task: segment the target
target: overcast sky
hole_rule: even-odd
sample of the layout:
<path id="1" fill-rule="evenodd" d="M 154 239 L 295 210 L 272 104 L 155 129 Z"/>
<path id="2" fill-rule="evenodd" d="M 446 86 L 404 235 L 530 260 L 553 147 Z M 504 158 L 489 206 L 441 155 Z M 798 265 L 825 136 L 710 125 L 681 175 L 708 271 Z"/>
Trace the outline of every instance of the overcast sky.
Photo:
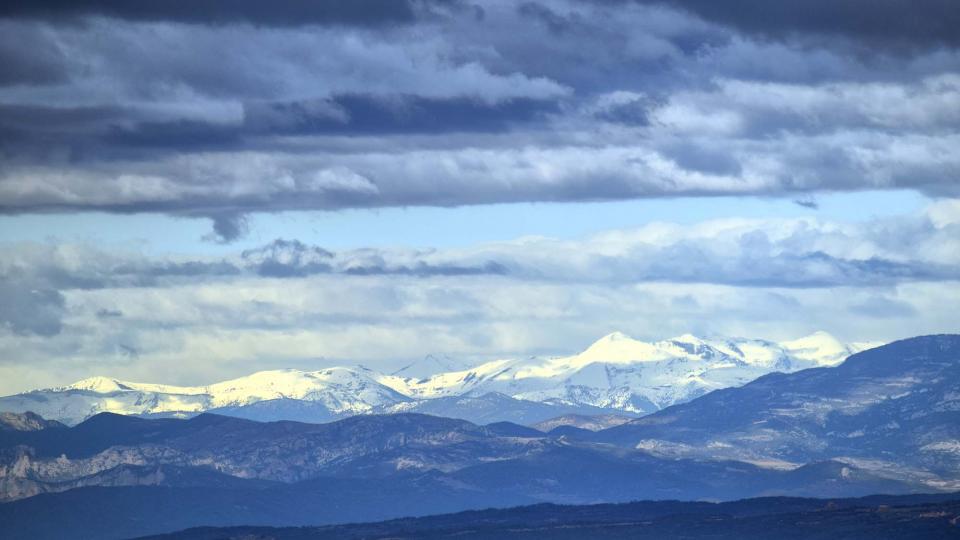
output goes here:
<path id="1" fill-rule="evenodd" d="M 472 359 L 575 352 L 611 330 L 653 340 L 684 333 L 785 339 L 824 329 L 847 341 L 886 340 L 923 333 L 956 332 L 960 285 L 960 11 L 953 0 L 729 0 L 456 1 L 422 0 L 166 0 L 4 1 L 0 14 L 0 394 L 65 383 L 95 374 L 171 383 L 204 383 L 261 369 L 362 363 L 383 368 L 432 353 Z"/>

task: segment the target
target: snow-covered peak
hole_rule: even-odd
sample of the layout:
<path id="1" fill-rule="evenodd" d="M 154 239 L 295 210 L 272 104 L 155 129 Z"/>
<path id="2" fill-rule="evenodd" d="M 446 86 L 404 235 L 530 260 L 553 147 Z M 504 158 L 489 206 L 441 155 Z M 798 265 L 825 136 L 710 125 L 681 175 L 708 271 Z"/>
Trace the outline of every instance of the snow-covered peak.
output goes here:
<path id="1" fill-rule="evenodd" d="M 76 421 L 99 412 L 114 412 L 122 414 L 190 413 L 226 407 L 239 407 L 267 400 L 290 399 L 323 403 L 333 414 L 356 414 L 370 411 L 375 407 L 389 405 L 408 400 L 406 396 L 379 382 L 380 374 L 364 368 L 333 367 L 314 371 L 291 369 L 270 370 L 204 386 L 187 387 L 158 384 L 129 382 L 105 377 L 91 377 L 67 386 L 39 391 L 53 395 L 82 391 L 82 395 L 69 397 L 70 405 L 59 406 L 52 402 L 40 405 L 34 402 L 22 405 L 28 410 L 40 408 L 47 417 L 55 410 L 54 417 L 61 417 Z"/>
<path id="2" fill-rule="evenodd" d="M 603 337 L 592 344 L 587 349 L 571 358 L 576 360 L 576 364 L 583 365 L 595 362 L 631 362 L 648 360 L 653 361 L 663 356 L 655 345 L 635 339 L 621 332 L 614 332 Z"/>
<path id="3" fill-rule="evenodd" d="M 839 364 L 854 351 L 848 346 L 842 343 L 829 333 L 822 331 L 818 331 L 810 335 L 794 340 L 779 343 L 786 351 L 796 358 L 824 366 L 831 366 Z"/>
<path id="4" fill-rule="evenodd" d="M 467 394 L 486 383 L 499 379 L 512 378 L 514 367 L 521 362 L 513 360 L 493 360 L 468 369 L 434 374 L 426 378 L 405 378 L 398 376 L 385 376 L 378 378 L 379 382 L 403 394 L 420 398 L 429 398 L 444 397 Z"/>
<path id="5" fill-rule="evenodd" d="M 63 387 L 54 388 L 55 391 L 76 390 L 87 391 L 104 394 L 121 391 L 127 389 L 125 385 L 116 379 L 102 376 L 95 376 L 84 379 Z"/>
<path id="6" fill-rule="evenodd" d="M 244 377 L 209 385 L 205 389 L 216 406 L 239 405 L 274 399 L 293 399 L 325 401 L 333 399 L 347 408 L 352 408 L 363 402 L 366 406 L 378 404 L 389 397 L 391 390 L 377 382 L 378 374 L 364 368 L 332 367 L 314 371 L 306 371 L 290 369 L 263 371 Z"/>
<path id="7" fill-rule="evenodd" d="M 203 394 L 206 390 L 202 387 L 187 387 L 159 384 L 130 382 L 102 376 L 96 376 L 81 380 L 66 386 L 49 389 L 51 391 L 62 391 L 77 390 L 103 394 L 110 394 L 120 392 L 143 392 L 184 395 L 192 395 Z"/>

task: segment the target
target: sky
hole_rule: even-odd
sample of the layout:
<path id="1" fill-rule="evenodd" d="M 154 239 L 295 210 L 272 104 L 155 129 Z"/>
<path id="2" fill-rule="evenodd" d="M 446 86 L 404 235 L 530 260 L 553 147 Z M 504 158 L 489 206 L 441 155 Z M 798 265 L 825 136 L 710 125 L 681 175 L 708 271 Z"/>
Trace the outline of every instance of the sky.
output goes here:
<path id="1" fill-rule="evenodd" d="M 237 0 L 227 3 L 204 0 L 17 0 L 0 7 L 0 394 L 59 385 L 93 375 L 178 384 L 202 384 L 266 369 L 360 364 L 383 370 L 432 353 L 470 360 L 576 352 L 613 330 L 652 341 L 686 333 L 788 340 L 823 329 L 846 341 L 886 341 L 918 334 L 957 332 L 960 281 L 960 13 L 951 0 L 787 0 L 545 0 L 526 2 L 491 0 Z"/>

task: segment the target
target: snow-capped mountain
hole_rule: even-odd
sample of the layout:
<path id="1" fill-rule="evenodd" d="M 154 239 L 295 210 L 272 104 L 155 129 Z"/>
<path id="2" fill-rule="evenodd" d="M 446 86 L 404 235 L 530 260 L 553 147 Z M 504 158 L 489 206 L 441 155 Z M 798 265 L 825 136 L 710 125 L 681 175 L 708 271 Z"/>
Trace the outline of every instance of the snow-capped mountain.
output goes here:
<path id="1" fill-rule="evenodd" d="M 530 401 L 586 405 L 638 414 L 649 413 L 676 403 L 684 402 L 716 389 L 741 385 L 772 371 L 790 372 L 813 367 L 834 366 L 850 355 L 870 346 L 864 344 L 846 345 L 824 332 L 782 343 L 753 339 L 722 339 L 706 340 L 688 334 L 664 341 L 644 342 L 617 332 L 603 337 L 581 353 L 569 357 L 496 360 L 466 370 L 442 373 L 423 379 L 406 379 L 386 382 L 401 393 L 419 399 L 465 395 L 477 395 L 495 392 Z"/>
<path id="2" fill-rule="evenodd" d="M 928 485 L 941 489 L 960 490 L 960 335 L 932 335 L 905 339 L 852 356 L 835 368 L 811 370 L 766 377 L 729 391 L 709 395 L 610 429 L 593 441 L 642 449 L 661 457 L 748 461 L 778 468 L 834 459 L 875 471 L 897 471 L 902 477 L 925 478 L 918 471 L 943 471 L 943 477 Z"/>
<path id="3" fill-rule="evenodd" d="M 285 418 L 326 420 L 367 413 L 427 410 L 435 414 L 471 419 L 477 404 L 483 402 L 483 419 L 540 421 L 556 415 L 580 412 L 615 412 L 643 415 L 689 400 L 716 389 L 742 385 L 772 371 L 791 372 L 811 367 L 832 366 L 869 345 L 845 345 L 824 332 L 782 343 L 755 339 L 702 339 L 689 334 L 658 342 L 644 342 L 617 332 L 601 338 L 576 356 L 493 360 L 467 369 L 453 369 L 458 362 L 444 357 L 429 357 L 389 375 L 361 367 L 334 367 L 316 371 L 272 370 L 205 386 L 189 387 L 128 382 L 106 377 L 91 377 L 63 387 L 40 390 L 0 398 L 0 411 L 31 412 L 72 424 L 103 411 L 134 415 L 188 415 L 209 411 L 261 419 Z M 490 411 L 491 402 L 504 409 L 499 415 Z"/>
<path id="4" fill-rule="evenodd" d="M 110 412 L 132 415 L 188 415 L 208 411 L 226 412 L 259 403 L 304 402 L 323 409 L 331 419 L 376 411 L 411 399 L 380 383 L 377 379 L 390 377 L 359 367 L 335 367 L 314 371 L 305 371 L 290 369 L 258 372 L 248 376 L 204 386 L 190 387 L 128 382 L 106 377 L 91 377 L 66 386 L 29 392 L 0 398 L 0 410 L 15 412 L 32 411 L 46 418 L 58 419 L 71 425 L 100 412 Z"/>

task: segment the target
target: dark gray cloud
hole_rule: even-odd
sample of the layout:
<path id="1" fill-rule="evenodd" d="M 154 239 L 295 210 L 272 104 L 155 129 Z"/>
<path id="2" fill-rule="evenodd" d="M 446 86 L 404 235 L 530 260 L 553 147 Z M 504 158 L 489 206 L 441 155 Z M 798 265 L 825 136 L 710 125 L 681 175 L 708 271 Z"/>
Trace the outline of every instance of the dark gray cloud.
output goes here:
<path id="1" fill-rule="evenodd" d="M 960 45 L 960 11 L 953 0 L 801 0 L 768 1 L 764 0 L 731 0 L 720 2 L 709 0 L 637 0 L 642 2 L 660 4 L 689 11 L 707 20 L 734 27 L 740 30 L 774 38 L 803 34 L 839 36 L 868 41 L 873 45 L 918 46 Z M 594 0 L 607 4 L 610 0 Z"/>
<path id="2" fill-rule="evenodd" d="M 213 226 L 213 235 L 208 239 L 221 243 L 228 243 L 246 234 L 249 228 L 246 216 L 242 214 L 230 213 L 217 213 L 212 216 Z"/>
<path id="3" fill-rule="evenodd" d="M 663 149 L 663 154 L 673 160 L 682 167 L 687 170 L 697 171 L 709 174 L 738 176 L 742 171 L 742 166 L 735 156 L 711 147 L 703 143 L 680 142 L 672 143 Z"/>
<path id="4" fill-rule="evenodd" d="M 512 127 L 542 121 L 547 114 L 560 112 L 557 101 L 520 98 L 491 103 L 475 98 L 460 97 L 452 98 L 435 98 L 407 95 L 377 96 L 354 94 L 334 96 L 324 102 L 318 115 L 315 103 L 278 103 L 247 106 L 245 120 L 256 129 L 270 128 L 279 129 L 282 133 L 355 135 L 364 134 L 397 134 L 467 132 L 503 132 Z"/>
<path id="5" fill-rule="evenodd" d="M 433 262 L 421 259 L 422 255 L 417 253 L 403 253 L 399 255 L 374 249 L 366 249 L 335 253 L 316 246 L 308 245 L 296 240 L 278 239 L 260 248 L 242 251 L 241 258 L 247 267 L 261 276 L 282 278 L 334 273 L 357 276 L 377 276 L 404 275 L 420 277 L 484 275 L 506 275 L 509 271 L 504 265 L 494 261 L 479 262 L 475 264 L 455 261 L 445 262 Z"/>
<path id="6" fill-rule="evenodd" d="M 0 326 L 4 326 L 16 334 L 25 335 L 54 336 L 60 332 L 63 325 L 62 321 L 65 311 L 65 298 L 59 291 L 47 288 L 33 288 L 27 283 L 20 281 L 0 281 L 0 296 L 3 300 L 0 304 Z"/>
<path id="7" fill-rule="evenodd" d="M 408 95 L 376 96 L 355 94 L 333 96 L 327 99 L 296 102 L 253 102 L 244 104 L 243 122 L 239 125 L 183 120 L 161 122 L 151 121 L 119 124 L 108 116 L 109 111 L 77 110 L 73 119 L 56 114 L 65 127 L 57 133 L 66 144 L 77 145 L 80 133 L 89 143 L 91 132 L 78 131 L 76 123 L 100 120 L 102 129 L 99 143 L 106 147 L 161 151 L 190 151 L 236 149 L 253 146 L 256 138 L 276 136 L 341 135 L 347 136 L 463 133 L 503 133 L 514 127 L 542 124 L 548 116 L 559 112 L 559 103 L 552 100 L 514 99 L 491 103 L 474 98 L 434 98 Z M 49 115 L 48 111 L 25 111 L 20 114 Z M 618 121 L 633 121 L 629 115 L 617 115 Z"/>
<path id="8" fill-rule="evenodd" d="M 547 6 L 536 2 L 523 2 L 518 5 L 517 10 L 518 14 L 531 19 L 545 26 L 551 33 L 559 35 L 563 34 L 570 30 L 577 22 L 561 15 L 551 9 Z"/>
<path id="9" fill-rule="evenodd" d="M 0 60 L 7 68 L 0 77 L 0 212 L 155 212 L 212 220 L 211 242 L 227 243 L 245 235 L 250 213 L 408 206 L 445 206 L 521 202 L 595 201 L 684 196 L 755 195 L 814 201 L 817 192 L 911 188 L 933 196 L 960 196 L 960 158 L 951 150 L 960 144 L 960 51 L 947 26 L 956 14 L 937 15 L 947 4 L 882 1 L 865 8 L 857 2 L 735 2 L 736 9 L 702 1 L 577 2 L 562 0 L 517 3 L 381 2 L 230 2 L 96 2 L 15 2 L 0 8 Z M 864 53 L 862 44 L 884 38 L 900 49 Z"/>
<path id="10" fill-rule="evenodd" d="M 75 18 L 92 15 L 118 18 L 134 21 L 170 21 L 199 24 L 249 23 L 255 25 L 295 26 L 309 24 L 379 25 L 413 22 L 419 12 L 427 8 L 455 5 L 456 1 L 434 0 L 327 0 L 320 2 L 309 0 L 276 0 L 269 2 L 254 0 L 234 0 L 227 2 L 212 0 L 165 0 L 158 2 L 147 0 L 42 0 L 36 1 L 12 0 L 0 5 L 0 17 L 28 17 L 52 20 Z"/>
<path id="11" fill-rule="evenodd" d="M 228 278 L 241 275 L 244 269 L 226 260 L 171 260 L 160 258 L 145 258 L 132 253 L 116 253 L 89 248 L 61 250 L 51 246 L 24 245 L 4 248 L 10 259 L 0 264 L 0 289 L 11 294 L 11 304 L 18 300 L 30 301 L 43 308 L 41 314 L 59 312 L 63 307 L 59 291 L 75 290 L 88 291 L 112 288 L 162 287 L 178 283 L 191 283 Z M 6 307 L 13 313 L 28 310 L 10 305 Z M 104 317 L 114 316 L 112 309 L 100 315 Z"/>
<path id="12" fill-rule="evenodd" d="M 297 240 L 277 239 L 270 243 L 257 249 L 246 250 L 241 253 L 241 259 L 259 275 L 266 277 L 297 277 L 330 272 L 334 269 L 332 264 L 335 257 L 333 253 L 317 246 L 307 245 Z"/>
<path id="13" fill-rule="evenodd" d="M 0 86 L 16 84 L 35 85 L 62 83 L 67 79 L 68 59 L 63 50 L 46 36 L 31 29 L 13 25 L 0 26 L 0 64 L 3 68 L 0 72 Z M 29 55 L 23 52 L 29 50 Z"/>

